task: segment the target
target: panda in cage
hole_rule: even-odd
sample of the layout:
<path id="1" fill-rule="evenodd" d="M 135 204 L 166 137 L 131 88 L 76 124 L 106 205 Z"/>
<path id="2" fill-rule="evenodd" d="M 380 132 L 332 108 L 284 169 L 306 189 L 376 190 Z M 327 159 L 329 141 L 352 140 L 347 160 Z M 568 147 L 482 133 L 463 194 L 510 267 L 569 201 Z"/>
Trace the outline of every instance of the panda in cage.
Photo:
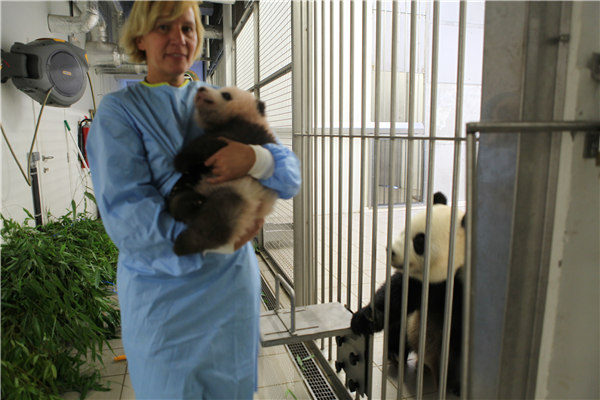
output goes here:
<path id="1" fill-rule="evenodd" d="M 431 221 L 429 291 L 425 354 L 417 356 L 429 370 L 436 382 L 439 382 L 444 318 L 446 299 L 446 285 L 448 268 L 451 219 L 451 207 L 447 205 L 446 197 L 439 191 L 434 196 Z M 406 363 L 410 351 L 418 352 L 419 343 L 420 313 L 422 297 L 426 224 L 426 212 L 424 211 L 412 217 L 410 228 L 412 250 L 409 259 L 409 274 L 407 316 L 406 349 L 403 362 Z M 463 271 L 465 255 L 465 213 L 459 211 L 457 215 L 457 225 L 454 246 L 454 291 L 453 295 L 448 364 L 448 390 L 458 395 L 460 390 L 462 335 Z M 392 266 L 399 270 L 391 276 L 390 310 L 388 344 L 388 359 L 398 363 L 399 350 L 405 234 L 403 232 L 392 246 Z M 359 310 L 352 316 L 351 327 L 354 333 L 369 335 L 382 330 L 384 322 L 384 314 L 385 284 L 376 291 L 374 302 Z"/>
<path id="2" fill-rule="evenodd" d="M 207 182 L 205 178 L 211 176 L 211 169 L 203 164 L 207 159 L 228 144 L 220 137 L 250 145 L 260 145 L 277 142 L 271 131 L 265 115 L 265 104 L 250 93 L 236 87 L 215 88 L 204 86 L 199 88 L 194 100 L 196 122 L 204 131 L 204 135 L 184 146 L 174 159 L 175 169 L 183 174 L 172 190 L 167 202 L 169 212 L 177 220 L 185 222 L 188 227 L 176 239 L 173 250 L 178 256 L 227 246 L 232 249 L 235 242 L 253 227 L 257 218 L 263 218 L 270 213 L 277 198 L 276 192 L 263 186 L 255 178 L 248 176 L 217 184 Z"/>

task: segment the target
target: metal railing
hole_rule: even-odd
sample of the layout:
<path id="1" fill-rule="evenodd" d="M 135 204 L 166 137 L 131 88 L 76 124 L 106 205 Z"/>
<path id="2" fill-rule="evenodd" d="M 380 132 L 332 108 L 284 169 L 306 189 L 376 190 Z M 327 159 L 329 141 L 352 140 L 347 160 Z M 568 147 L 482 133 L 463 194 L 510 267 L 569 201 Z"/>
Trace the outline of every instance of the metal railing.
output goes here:
<path id="1" fill-rule="evenodd" d="M 468 207 L 469 196 L 463 191 L 469 176 L 462 176 L 467 158 L 464 149 L 467 140 L 463 121 L 464 107 L 466 37 L 468 27 L 466 2 L 460 1 L 455 22 L 441 21 L 440 1 L 428 2 L 311 2 L 293 2 L 294 51 L 293 56 L 294 144 L 303 164 L 304 193 L 295 199 L 295 286 L 301 286 L 299 298 L 316 300 L 320 302 L 341 301 L 353 312 L 371 302 L 378 287 L 391 279 L 391 241 L 402 228 L 409 237 L 413 212 L 432 209 L 433 193 L 444 186 L 452 206 L 452 220 L 456 220 L 459 208 Z M 401 363 L 395 376 L 389 376 L 387 357 L 387 338 L 389 334 L 389 317 L 384 321 L 383 344 L 370 344 L 370 382 L 381 379 L 380 389 L 370 392 L 369 398 L 387 398 L 388 381 L 397 387 L 397 398 L 405 396 L 403 385 L 405 366 Z M 439 60 L 440 28 L 456 27 L 457 56 L 453 61 Z M 444 354 L 439 389 L 440 397 L 445 398 L 447 363 L 453 279 L 449 279 L 447 316 L 444 328 Z M 451 85 L 456 91 L 455 99 L 443 108 L 443 116 L 453 115 L 453 127 L 439 121 L 440 102 L 448 101 L 438 96 L 438 86 Z M 456 63 L 456 75 L 450 84 L 438 81 L 440 61 L 446 70 L 450 62 Z M 422 179 L 415 180 L 411 172 L 417 144 L 423 153 Z M 390 161 L 383 175 L 374 162 L 382 158 L 380 144 L 384 140 L 391 142 L 386 155 Z M 418 360 L 416 394 L 419 399 L 424 395 L 424 363 Z M 429 91 L 424 98 L 418 98 L 419 74 L 423 74 Z M 321 349 L 331 361 L 336 347 L 323 341 Z M 413 198 L 413 185 L 423 183 L 423 200 Z M 397 205 L 391 192 L 405 191 L 405 204 Z M 389 191 L 382 207 L 377 206 L 382 187 Z M 424 290 L 421 315 L 426 316 L 428 291 Z M 384 87 L 390 94 L 388 103 L 378 95 Z M 399 156 L 395 143 L 406 145 L 406 153 Z M 404 360 L 404 341 L 400 340 L 399 360 Z M 420 336 L 424 337 L 427 320 L 422 317 Z M 386 309 L 390 308 L 390 288 L 387 284 Z M 415 111 L 420 108 L 426 109 L 422 120 Z M 428 215 L 426 238 L 431 228 L 431 215 Z M 404 166 L 400 170 L 395 162 L 400 156 Z M 430 243 L 426 243 L 426 261 L 428 265 Z M 405 186 L 395 189 L 396 182 L 404 182 Z M 452 227 L 451 237 L 454 244 L 456 233 Z M 398 122 L 399 114 L 405 115 L 407 119 Z M 401 338 L 406 332 L 405 323 L 401 328 Z M 404 283 L 405 295 L 408 282 L 407 278 Z M 421 340 L 420 353 L 426 341 Z"/>

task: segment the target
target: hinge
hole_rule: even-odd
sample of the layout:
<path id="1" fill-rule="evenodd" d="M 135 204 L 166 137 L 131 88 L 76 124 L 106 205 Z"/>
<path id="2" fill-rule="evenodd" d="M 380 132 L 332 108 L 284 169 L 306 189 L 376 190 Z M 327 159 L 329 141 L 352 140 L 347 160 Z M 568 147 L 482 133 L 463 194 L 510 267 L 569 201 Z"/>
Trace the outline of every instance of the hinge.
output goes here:
<path id="1" fill-rule="evenodd" d="M 600 132 L 588 132 L 585 136 L 584 147 L 584 151 L 583 158 L 592 158 L 596 159 L 596 165 L 600 166 Z"/>
<path id="2" fill-rule="evenodd" d="M 592 77 L 595 80 L 600 82 L 600 53 L 593 53 L 592 56 L 592 63 L 591 67 Z"/>

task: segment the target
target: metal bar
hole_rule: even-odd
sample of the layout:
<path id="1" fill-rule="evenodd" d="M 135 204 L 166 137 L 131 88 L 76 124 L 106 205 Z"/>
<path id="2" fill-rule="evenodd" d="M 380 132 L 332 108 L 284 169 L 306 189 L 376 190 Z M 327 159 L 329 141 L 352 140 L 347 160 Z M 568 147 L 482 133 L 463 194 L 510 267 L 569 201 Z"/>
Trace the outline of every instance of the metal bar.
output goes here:
<path id="1" fill-rule="evenodd" d="M 343 183 L 343 140 L 342 136 L 343 120 L 344 71 L 343 73 L 344 66 L 343 59 L 344 54 L 343 35 L 344 28 L 343 19 L 343 6 L 344 2 L 340 1 L 339 6 L 339 79 L 339 102 L 338 131 L 339 135 L 338 144 L 339 155 L 338 176 L 338 228 L 337 232 L 338 242 L 338 257 L 337 300 L 341 302 L 342 292 L 342 215 L 343 193 L 342 189 Z"/>
<path id="2" fill-rule="evenodd" d="M 444 142 L 442 141 L 457 142 L 467 142 L 465 137 L 458 138 L 450 137 L 437 137 L 433 138 L 426 136 L 417 136 L 409 137 L 404 134 L 400 135 L 396 134 L 394 138 L 399 138 L 401 137 L 403 141 L 437 141 Z M 365 134 L 363 137 L 359 134 L 350 134 L 343 137 L 348 138 L 354 139 L 367 138 L 374 138 L 374 135 L 370 134 Z M 337 138 L 340 136 L 336 134 L 317 134 L 316 137 L 330 137 Z M 392 135 L 384 134 L 379 133 L 378 138 L 381 139 L 392 139 Z M 302 134 L 300 133 L 296 136 L 305 136 L 308 134 Z"/>
<path id="3" fill-rule="evenodd" d="M 329 143 L 329 185 L 330 189 L 329 194 L 329 302 L 333 301 L 333 225 L 333 202 L 334 190 L 333 180 L 334 176 L 333 171 L 333 161 L 334 157 L 333 146 L 333 122 L 334 116 L 333 103 L 334 93 L 333 88 L 334 64 L 333 59 L 334 39 L 334 33 L 333 29 L 334 25 L 334 5 L 332 1 L 330 4 L 330 35 L 329 58 L 330 62 L 329 69 L 329 108 L 330 120 L 329 127 L 329 131 L 331 135 Z M 332 359 L 332 342 L 330 338 L 329 343 L 329 358 Z"/>
<path id="4" fill-rule="evenodd" d="M 234 31 L 233 32 L 233 40 L 235 41 L 239 35 L 252 14 L 254 10 L 254 6 L 248 6 L 244 11 L 240 20 L 236 26 Z"/>
<path id="5" fill-rule="evenodd" d="M 469 365 L 469 351 L 470 335 L 469 326 L 471 307 L 470 308 L 471 289 L 472 269 L 473 229 L 473 221 L 475 202 L 474 194 L 475 192 L 475 186 L 476 148 L 475 133 L 467 133 L 466 198 L 465 249 L 465 264 L 463 274 L 463 306 L 462 347 L 461 359 L 462 363 L 461 370 L 461 396 L 465 398 L 468 396 L 467 390 Z"/>
<path id="6" fill-rule="evenodd" d="M 452 308 L 454 285 L 454 244 L 456 240 L 458 192 L 460 167 L 459 168 L 461 148 L 459 144 L 455 144 L 454 153 L 452 197 L 451 224 L 450 236 L 448 270 L 446 286 L 446 298 L 444 318 L 444 323 L 440 372 L 439 394 L 441 399 L 445 398 L 447 382 L 448 361 L 448 357 L 450 337 L 450 329 L 452 321 Z M 455 137 L 461 137 L 464 85 L 465 42 L 466 32 L 466 2 L 461 0 L 460 4 L 459 25 L 458 63 L 457 70 L 457 88 L 456 103 L 455 126 Z"/>
<path id="7" fill-rule="evenodd" d="M 259 42 L 260 38 L 259 7 L 259 2 L 253 2 L 254 31 L 254 89 L 253 91 L 260 100 L 260 88 L 261 87 L 257 86 L 260 80 L 260 51 Z"/>
<path id="8" fill-rule="evenodd" d="M 438 71 L 439 39 L 440 11 L 440 5 L 439 0 L 435 0 L 433 5 L 432 58 L 431 83 L 430 114 L 430 121 L 429 128 L 431 137 L 435 137 L 437 129 L 437 93 Z M 432 219 L 434 176 L 433 172 L 435 167 L 435 141 L 429 140 L 429 150 L 427 187 L 425 241 L 424 260 L 424 269 L 427 273 L 427 278 L 424 277 L 424 282 L 429 280 L 431 237 L 431 221 Z M 405 345 L 404 336 L 401 336 L 399 345 L 400 351 L 399 359 L 404 360 Z M 397 400 L 401 400 L 403 393 L 403 385 L 399 385 Z M 403 375 L 398 374 L 398 382 L 403 382 Z"/>
<path id="9" fill-rule="evenodd" d="M 307 54 L 305 67 L 306 69 L 307 89 L 306 98 L 306 117 L 305 121 L 306 129 L 309 134 L 313 133 L 313 115 L 312 110 L 313 92 L 315 87 L 313 79 L 314 75 L 312 68 L 312 61 L 315 57 L 312 45 L 311 36 L 314 31 L 310 14 L 312 7 L 312 3 L 308 2 L 306 5 L 306 38 L 305 36 Z M 309 135 L 305 139 L 305 146 L 309 162 L 304 163 L 306 166 L 307 186 L 311 189 L 306 190 L 306 194 L 307 206 L 305 210 L 304 220 L 306 221 L 306 239 L 304 243 L 313 243 L 314 238 L 312 222 L 312 216 L 315 215 L 315 203 L 311 195 L 312 189 L 314 185 L 313 175 L 309 167 L 311 161 L 315 155 L 312 151 L 311 143 L 313 139 Z M 316 304 L 317 291 L 316 280 L 316 260 L 315 258 L 316 246 L 310 246 L 305 250 L 306 256 L 306 266 L 305 268 L 308 272 L 306 287 L 307 291 L 304 304 Z"/>
<path id="10" fill-rule="evenodd" d="M 379 167 L 377 169 L 377 161 L 379 160 L 380 142 L 378 137 L 380 120 L 380 100 L 377 94 L 380 92 L 381 84 L 382 47 L 381 40 L 381 17 L 382 11 L 381 2 L 378 1 L 376 5 L 376 46 L 375 69 L 375 91 L 376 95 L 374 100 L 375 106 L 375 119 L 374 123 L 375 129 L 375 134 L 373 142 L 374 149 L 373 164 L 372 199 L 372 213 L 371 274 L 371 304 L 374 304 L 374 300 L 376 289 L 377 242 L 378 208 Z M 381 398 L 386 398 L 385 394 L 387 385 L 387 371 L 384 365 L 382 369 L 382 379 Z M 373 318 L 375 310 L 372 306 Z"/>
<path id="11" fill-rule="evenodd" d="M 295 293 L 292 287 L 284 280 L 280 274 L 276 274 L 275 278 L 276 282 L 276 305 L 275 312 L 278 312 L 280 305 L 280 285 L 287 291 L 290 298 L 290 309 L 291 319 L 290 330 L 289 328 L 290 333 L 295 333 Z"/>
<path id="12" fill-rule="evenodd" d="M 292 116 L 293 150 L 303 159 L 308 156 L 305 145 L 306 137 L 294 134 L 299 132 L 306 133 L 306 123 L 305 90 L 306 86 L 305 63 L 306 58 L 304 53 L 304 24 L 302 4 L 298 2 L 292 2 L 292 25 L 293 63 L 297 66 L 292 77 L 292 104 L 297 106 L 293 107 Z M 307 262 L 303 245 L 306 241 L 307 230 L 306 226 L 307 212 L 306 206 L 308 193 L 307 186 L 303 186 L 299 194 L 293 201 L 293 221 L 295 228 L 293 234 L 294 249 L 293 254 L 293 262 L 295 267 L 293 271 L 293 282 L 298 295 L 298 304 L 307 305 L 309 288 L 311 284 L 310 279 L 310 266 Z M 309 173 L 307 163 L 302 163 L 302 178 L 308 180 Z M 259 14 L 257 9 L 255 15 Z"/>
<path id="13" fill-rule="evenodd" d="M 360 139 L 361 159 L 360 178 L 359 215 L 359 266 L 358 289 L 358 299 L 357 310 L 362 307 L 363 293 L 363 289 L 362 285 L 363 281 L 362 277 L 364 266 L 364 252 L 365 208 L 365 196 L 366 188 L 365 184 L 366 160 L 366 156 L 365 152 L 366 146 L 365 132 L 366 120 L 366 74 L 367 68 L 366 64 L 367 52 L 367 38 L 365 33 L 362 34 L 362 51 L 361 78 L 361 125 L 359 137 Z M 364 33 L 367 21 L 367 2 L 362 2 L 362 28 Z"/>
<path id="14" fill-rule="evenodd" d="M 310 3 L 312 15 L 312 28 L 311 32 L 314 52 L 312 74 L 314 81 L 314 90 L 312 91 L 313 113 L 312 124 L 313 126 L 311 139 L 313 144 L 313 185 L 311 189 L 313 192 L 313 221 L 312 221 L 314 257 L 313 260 L 315 271 L 315 295 L 314 304 L 318 303 L 317 299 L 318 295 L 318 281 L 319 277 L 318 273 L 319 247 L 318 245 L 319 241 L 318 222 L 319 194 L 318 188 L 319 176 L 319 166 L 317 162 L 319 151 L 319 144 L 316 135 L 318 127 L 319 114 L 318 103 L 318 88 L 322 86 L 318 84 L 319 77 L 318 72 L 317 36 L 316 33 L 318 24 L 317 17 L 317 11 L 315 3 Z"/>
<path id="15" fill-rule="evenodd" d="M 530 133 L 554 131 L 567 131 L 571 132 L 586 131 L 595 131 L 600 130 L 600 121 L 522 121 L 500 122 L 493 122 L 482 121 L 478 122 L 471 122 L 466 124 L 466 133 L 473 133 L 477 132 L 484 133 L 492 132 L 493 133 Z"/>
<path id="16" fill-rule="evenodd" d="M 325 48 L 325 2 L 321 2 L 321 87 L 321 134 L 323 135 L 321 138 L 321 163 L 320 167 L 321 171 L 321 248 L 322 252 L 321 257 L 321 301 L 325 303 L 325 289 L 326 285 L 325 266 L 325 245 L 326 241 L 325 236 L 325 211 L 326 207 L 325 184 L 325 139 L 325 123 L 326 119 L 325 110 L 325 80 L 326 76 L 325 61 L 326 57 Z M 324 340 L 320 345 L 324 348 Z M 331 353 L 329 353 L 329 359 L 331 359 Z"/>
<path id="17" fill-rule="evenodd" d="M 39 179 L 39 170 L 37 164 L 37 162 L 32 160 L 29 166 L 29 176 L 31 188 L 34 210 L 34 218 L 36 226 L 40 226 L 43 225 L 43 217 L 42 212 Z"/>
<path id="18" fill-rule="evenodd" d="M 321 174 L 321 301 L 325 303 L 325 168 L 325 123 L 325 43 L 324 9 L 325 6 L 323 1 L 321 4 L 321 86 L 321 140 L 321 162 L 320 166 Z"/>
<path id="19" fill-rule="evenodd" d="M 384 313 L 384 327 L 383 360 L 382 369 L 387 371 L 387 357 L 389 346 L 389 336 L 390 314 L 391 282 L 391 260 L 393 229 L 394 194 L 394 186 L 396 174 L 395 163 L 395 141 L 392 139 L 395 137 L 396 117 L 397 83 L 398 41 L 399 32 L 398 25 L 398 1 L 395 0 L 392 5 L 392 17 L 391 66 L 390 123 L 389 159 L 388 184 L 388 210 L 387 233 L 385 282 Z M 382 398 L 385 398 L 385 392 L 382 388 Z M 399 380 L 399 391 L 402 385 Z"/>
<path id="20" fill-rule="evenodd" d="M 410 41 L 409 93 L 408 137 L 414 137 L 415 91 L 416 67 L 417 25 L 417 9 L 418 3 L 413 0 L 411 4 Z M 410 231 L 410 222 L 412 219 L 412 175 L 410 171 L 412 164 L 414 149 L 413 143 L 409 141 L 408 146 L 406 175 L 406 229 L 405 237 L 408 238 L 412 237 Z M 423 355 L 424 353 L 425 335 L 427 310 L 428 288 L 429 271 L 425 269 L 424 276 L 421 310 L 421 321 L 419 347 L 419 354 Z M 424 357 L 419 357 L 417 365 L 417 398 L 421 400 L 423 393 L 423 383 Z M 409 240 L 405 240 L 405 253 L 403 282 L 404 286 L 403 296 L 408 296 L 408 279 L 409 271 L 408 252 L 410 251 Z M 401 337 L 405 337 L 406 333 L 406 318 L 402 318 Z M 406 313 L 407 302 L 403 302 L 403 314 Z"/>
<path id="21" fill-rule="evenodd" d="M 366 165 L 367 161 L 366 154 L 366 148 L 365 129 L 367 117 L 366 115 L 367 77 L 367 36 L 366 32 L 368 11 L 367 2 L 363 0 L 362 7 L 362 30 L 363 34 L 362 38 L 361 91 L 361 171 L 360 181 L 361 183 L 360 198 L 359 235 L 359 253 L 358 302 L 357 309 L 362 308 L 363 288 L 364 252 L 365 213 L 366 173 Z M 367 390 L 367 398 L 372 399 L 373 357 L 373 342 L 371 339 L 369 346 L 367 381 L 369 386 Z"/>
<path id="22" fill-rule="evenodd" d="M 249 91 L 254 91 L 271 83 L 291 72 L 292 72 L 292 65 L 291 63 L 287 65 L 274 72 L 267 77 L 257 82 Z M 312 53 L 308 52 L 309 56 Z"/>
<path id="23" fill-rule="evenodd" d="M 349 310 L 352 310 L 351 299 L 352 289 L 352 250 L 353 228 L 353 198 L 354 184 L 353 180 L 354 170 L 354 140 L 349 138 L 349 166 L 348 209 L 348 229 L 347 252 L 347 303 L 346 305 Z M 349 73 L 349 118 L 349 129 L 352 133 L 354 129 L 354 62 L 355 52 L 354 48 L 355 16 L 355 3 L 353 0 L 350 4 L 350 45 L 349 64 L 350 68 Z"/>

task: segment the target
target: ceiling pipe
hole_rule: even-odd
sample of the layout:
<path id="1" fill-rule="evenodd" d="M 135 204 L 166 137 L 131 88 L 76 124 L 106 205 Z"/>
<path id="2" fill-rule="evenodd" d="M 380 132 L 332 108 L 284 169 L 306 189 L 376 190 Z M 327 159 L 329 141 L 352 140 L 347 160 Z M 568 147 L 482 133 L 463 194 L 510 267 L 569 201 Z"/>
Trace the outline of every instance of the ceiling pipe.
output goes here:
<path id="1" fill-rule="evenodd" d="M 105 65 L 120 66 L 125 60 L 125 55 L 120 50 L 117 45 L 108 42 L 107 26 L 105 20 L 101 17 L 99 21 L 93 29 L 88 34 L 88 39 L 85 45 L 85 49 L 88 54 L 88 58 L 90 66 Z"/>
<path id="2" fill-rule="evenodd" d="M 90 66 L 107 65 L 117 66 L 117 67 L 126 61 L 126 56 L 120 52 L 117 45 L 95 41 L 88 41 L 85 46 L 85 49 L 88 55 L 89 64 Z"/>
<path id="3" fill-rule="evenodd" d="M 50 32 L 59 33 L 67 33 L 71 34 L 76 33 L 87 33 L 97 24 L 100 18 L 100 14 L 97 1 L 87 1 L 87 7 L 79 14 L 81 15 L 75 17 L 49 14 L 47 19 Z"/>

